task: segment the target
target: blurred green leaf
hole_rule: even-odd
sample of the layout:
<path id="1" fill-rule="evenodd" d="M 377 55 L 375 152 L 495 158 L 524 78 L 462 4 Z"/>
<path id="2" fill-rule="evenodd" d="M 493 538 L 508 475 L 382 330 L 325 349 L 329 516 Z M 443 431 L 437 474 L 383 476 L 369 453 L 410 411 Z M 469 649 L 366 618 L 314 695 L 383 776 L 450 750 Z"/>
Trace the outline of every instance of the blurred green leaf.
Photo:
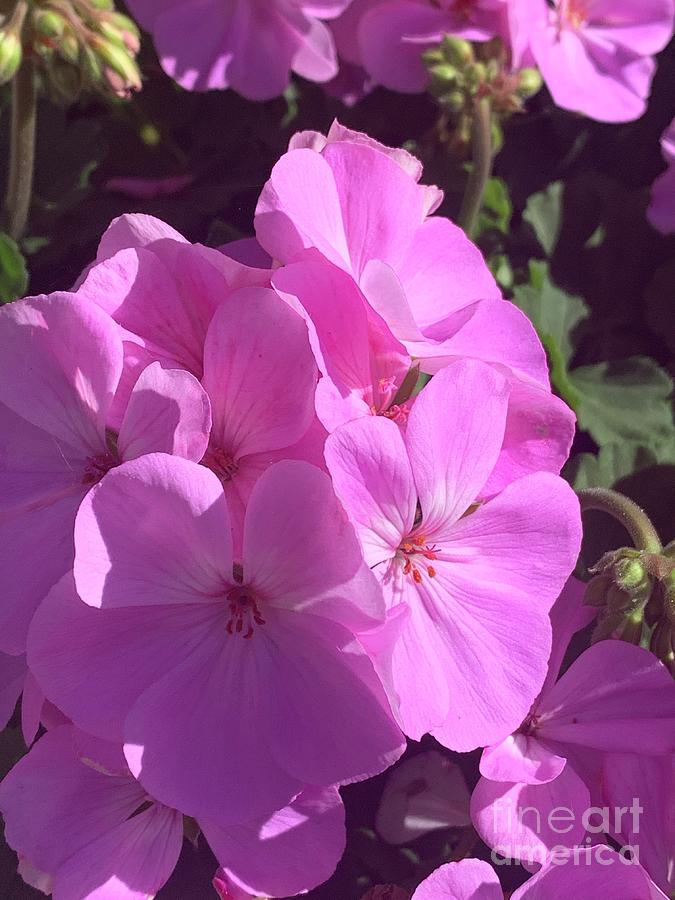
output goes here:
<path id="1" fill-rule="evenodd" d="M 592 487 L 613 487 L 621 480 L 643 470 L 660 465 L 675 465 L 675 429 L 669 438 L 648 444 L 630 441 L 607 444 L 601 447 L 598 454 L 582 453 L 574 457 L 568 465 L 565 474 L 576 490 L 586 489 Z"/>
<path id="2" fill-rule="evenodd" d="M 514 303 L 527 315 L 537 331 L 548 355 L 551 379 L 561 397 L 576 410 L 581 398 L 576 387 L 569 377 L 568 367 L 574 351 L 572 332 L 588 315 L 587 306 L 581 298 L 567 293 L 556 286 L 550 279 L 547 263 L 531 260 L 529 264 L 530 283 L 514 287 Z"/>
<path id="3" fill-rule="evenodd" d="M 558 181 L 551 184 L 543 191 L 530 196 L 527 202 L 523 217 L 532 227 L 539 241 L 547 256 L 552 256 L 560 235 L 562 220 L 562 201 L 564 188 L 562 182 Z"/>
<path id="4" fill-rule="evenodd" d="M 478 236 L 489 229 L 494 229 L 508 235 L 512 214 L 512 205 L 506 183 L 501 178 L 493 177 L 488 180 L 483 198 L 483 206 L 477 224 L 477 232 Z"/>
<path id="5" fill-rule="evenodd" d="M 15 242 L 6 234 L 0 232 L 0 303 L 7 303 L 25 295 L 28 283 L 28 275 L 24 258 Z"/>
<path id="6" fill-rule="evenodd" d="M 599 446 L 627 440 L 641 442 L 671 440 L 674 430 L 671 398 L 673 387 L 672 379 L 655 361 L 647 357 L 631 357 L 624 360 L 601 363 L 577 368 L 568 375 L 580 399 L 576 409 L 580 428 L 589 432 Z"/>

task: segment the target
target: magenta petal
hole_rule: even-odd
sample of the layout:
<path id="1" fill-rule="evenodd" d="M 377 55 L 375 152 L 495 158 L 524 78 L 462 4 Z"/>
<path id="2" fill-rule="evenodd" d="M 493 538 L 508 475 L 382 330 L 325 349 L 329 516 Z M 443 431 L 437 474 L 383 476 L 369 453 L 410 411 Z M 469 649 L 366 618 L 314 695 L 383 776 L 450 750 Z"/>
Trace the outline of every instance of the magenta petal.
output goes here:
<path id="1" fill-rule="evenodd" d="M 226 872 L 243 888 L 253 895 L 291 896 L 306 891 L 324 882 L 332 875 L 345 847 L 344 809 L 338 791 L 334 788 L 305 790 L 286 807 L 268 818 L 225 828 L 201 819 L 199 824 L 211 848 Z"/>
<path id="2" fill-rule="evenodd" d="M 303 461 L 290 460 L 277 463 L 265 472 L 258 481 L 251 495 L 245 521 L 243 558 L 244 580 L 252 585 L 277 608 L 311 611 L 315 615 L 333 619 L 354 631 L 365 630 L 384 620 L 384 603 L 377 582 L 365 564 L 360 546 L 352 525 L 339 504 L 327 474 Z"/>
<path id="3" fill-rule="evenodd" d="M 33 673 L 27 670 L 23 687 L 21 706 L 21 728 L 24 741 L 29 748 L 36 737 L 40 727 L 42 714 L 45 703 L 45 697 Z"/>
<path id="4" fill-rule="evenodd" d="M 6 726 L 13 714 L 18 699 L 21 694 L 27 674 L 26 660 L 25 655 L 13 656 L 0 652 L 0 730 Z"/>
<path id="5" fill-rule="evenodd" d="M 550 615 L 552 627 L 552 649 L 549 661 L 549 669 L 545 683 L 541 690 L 544 696 L 558 679 L 561 667 L 570 642 L 574 634 L 589 625 L 595 618 L 596 610 L 589 606 L 584 605 L 584 598 L 587 585 L 571 575 L 550 611 Z"/>
<path id="6" fill-rule="evenodd" d="M 157 453 L 150 454 L 113 469 L 89 494 L 81 506 L 75 525 L 76 556 L 74 569 L 77 590 L 88 605 L 104 608 L 208 602 L 223 594 L 225 584 L 232 578 L 232 542 L 227 504 L 218 478 L 204 467 L 180 458 Z"/>
<path id="7" fill-rule="evenodd" d="M 402 539 L 412 531 L 416 510 L 417 497 L 412 471 L 401 432 L 393 422 L 381 417 L 366 417 L 343 426 L 327 438 L 325 453 L 334 488 L 358 534 L 367 564 L 372 567 L 393 557 Z"/>
<path id="8" fill-rule="evenodd" d="M 73 447 L 85 453 L 105 446 L 106 417 L 122 370 L 122 344 L 116 326 L 101 310 L 72 294 L 58 293 L 26 299 L 4 306 L 0 312 L 0 340 L 3 350 L 0 360 L 0 402 L 66 446 L 66 456 Z"/>
<path id="9" fill-rule="evenodd" d="M 145 368 L 133 388 L 119 432 L 117 444 L 121 459 L 128 461 L 148 453 L 161 452 L 175 455 L 198 463 L 202 459 L 208 443 L 211 424 L 211 410 L 208 397 L 199 383 L 190 373 L 177 369 L 164 369 L 158 361 Z"/>
<path id="10" fill-rule="evenodd" d="M 520 782 L 528 784 L 540 784 L 550 782 L 561 773 L 566 764 L 566 758 L 555 754 L 534 737 L 517 732 L 500 743 L 486 748 L 481 756 L 480 767 L 481 775 L 493 781 L 508 782 Z"/>
<path id="11" fill-rule="evenodd" d="M 582 821 L 583 815 L 590 806 L 590 791 L 568 763 L 556 779 L 543 784 L 526 784 L 490 781 L 484 777 L 480 779 L 471 797 L 471 818 L 480 836 L 491 848 L 505 858 L 525 861 L 531 864 L 543 864 L 553 848 L 561 845 L 570 847 L 581 843 L 586 833 L 586 828 Z"/>
<path id="12" fill-rule="evenodd" d="M 28 655 L 32 671 L 45 694 L 80 727 L 104 739 L 121 741 L 125 717 L 140 694 L 185 656 L 195 652 L 217 618 L 219 608 L 207 603 L 199 606 L 133 607 L 109 610 L 95 609 L 82 602 L 76 593 L 72 574 L 68 574 L 54 587 L 35 615 L 29 637 Z"/>
<path id="13" fill-rule="evenodd" d="M 306 432 L 314 416 L 314 391 L 318 375 L 303 319 L 270 289 L 248 288 L 236 292 L 220 306 L 213 318 L 205 343 L 203 384 L 211 399 L 213 418 L 211 443 L 235 459 L 251 454 L 278 450 L 296 443 Z"/>
<path id="14" fill-rule="evenodd" d="M 134 213 L 136 214 L 125 214 L 113 220 L 102 236 L 97 250 L 97 262 L 114 256 L 119 250 L 132 248 L 151 247 L 155 242 L 167 239 L 187 243 L 186 239 L 178 232 L 160 219 L 146 214 Z"/>
<path id="15" fill-rule="evenodd" d="M 503 894 L 497 875 L 488 863 L 475 859 L 464 859 L 459 862 L 448 863 L 437 869 L 418 886 L 411 900 L 503 900 Z"/>
<path id="16" fill-rule="evenodd" d="M 569 743 L 600 750 L 661 755 L 675 752 L 675 683 L 664 665 L 648 651 L 621 641 L 606 640 L 593 645 L 579 657 L 537 705 L 538 724 L 537 732 L 543 740 Z"/>
<path id="17" fill-rule="evenodd" d="M 422 512 L 424 530 L 429 534 L 459 519 L 477 499 L 497 459 L 502 443 L 508 403 L 508 385 L 503 376 L 492 367 L 473 360 L 460 360 L 437 375 L 418 395 L 410 415 L 406 435 L 406 443 Z"/>
<path id="18" fill-rule="evenodd" d="M 569 900 L 573 897 L 585 900 L 605 900 L 609 898 L 626 898 L 632 900 L 667 900 L 666 896 L 655 890 L 640 865 L 628 862 L 607 845 L 602 844 L 592 848 L 580 848 L 573 853 L 557 856 L 550 863 L 511 895 L 511 900 Z"/>

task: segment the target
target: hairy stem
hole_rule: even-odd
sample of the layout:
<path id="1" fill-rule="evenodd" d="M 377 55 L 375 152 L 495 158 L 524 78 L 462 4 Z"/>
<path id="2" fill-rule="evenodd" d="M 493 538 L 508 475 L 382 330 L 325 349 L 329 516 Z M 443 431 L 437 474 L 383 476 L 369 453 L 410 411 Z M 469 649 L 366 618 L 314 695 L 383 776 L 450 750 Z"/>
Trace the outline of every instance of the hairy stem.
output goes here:
<path id="1" fill-rule="evenodd" d="M 459 217 L 459 224 L 470 238 L 473 234 L 482 205 L 483 195 L 492 170 L 493 158 L 491 108 L 490 100 L 486 97 L 475 100 L 472 128 L 472 150 L 473 164 L 465 190 Z"/>
<path id="2" fill-rule="evenodd" d="M 648 516 L 634 501 L 616 491 L 602 488 L 589 488 L 578 492 L 582 511 L 593 510 L 599 510 L 608 514 L 624 526 L 637 549 L 660 555 L 662 549 L 660 538 Z"/>
<path id="3" fill-rule="evenodd" d="M 37 95 L 34 66 L 30 59 L 24 59 L 12 83 L 12 102 L 9 173 L 5 207 L 3 214 L 3 226 L 11 237 L 17 240 L 22 236 L 27 223 L 32 193 L 35 147 Z"/>

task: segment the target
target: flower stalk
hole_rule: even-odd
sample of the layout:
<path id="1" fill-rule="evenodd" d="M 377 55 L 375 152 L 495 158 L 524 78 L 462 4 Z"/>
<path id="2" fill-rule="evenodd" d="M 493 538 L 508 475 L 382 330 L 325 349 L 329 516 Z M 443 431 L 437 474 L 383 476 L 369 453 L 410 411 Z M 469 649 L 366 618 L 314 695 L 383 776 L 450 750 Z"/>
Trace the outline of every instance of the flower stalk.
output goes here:
<path id="1" fill-rule="evenodd" d="M 30 58 L 24 58 L 12 82 L 12 104 L 10 134 L 10 152 L 8 181 L 3 220 L 3 228 L 13 239 L 18 240 L 24 233 L 28 219 L 32 192 L 35 152 L 37 101 L 37 92 L 34 65 Z"/>

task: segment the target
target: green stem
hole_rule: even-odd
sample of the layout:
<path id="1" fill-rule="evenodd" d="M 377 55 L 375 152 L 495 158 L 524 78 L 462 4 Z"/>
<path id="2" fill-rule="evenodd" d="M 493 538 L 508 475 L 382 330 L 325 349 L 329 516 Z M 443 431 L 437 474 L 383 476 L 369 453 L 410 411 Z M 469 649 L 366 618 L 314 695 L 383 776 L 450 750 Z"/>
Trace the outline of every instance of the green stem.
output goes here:
<path id="1" fill-rule="evenodd" d="M 475 100 L 472 127 L 472 148 L 473 164 L 465 190 L 459 217 L 459 224 L 470 238 L 473 234 L 479 214 L 481 210 L 484 192 L 491 174 L 493 161 L 491 104 L 489 98 L 484 98 Z"/>
<path id="2" fill-rule="evenodd" d="M 9 173 L 6 201 L 3 217 L 5 230 L 17 241 L 22 235 L 27 224 L 32 192 L 35 150 L 37 95 L 34 66 L 30 59 L 24 59 L 12 83 L 12 104 Z"/>
<path id="3" fill-rule="evenodd" d="M 662 546 L 659 536 L 647 515 L 634 501 L 616 491 L 602 488 L 589 488 L 578 492 L 582 512 L 590 510 L 599 510 L 608 514 L 624 526 L 630 535 L 636 549 L 659 555 L 662 551 Z"/>

